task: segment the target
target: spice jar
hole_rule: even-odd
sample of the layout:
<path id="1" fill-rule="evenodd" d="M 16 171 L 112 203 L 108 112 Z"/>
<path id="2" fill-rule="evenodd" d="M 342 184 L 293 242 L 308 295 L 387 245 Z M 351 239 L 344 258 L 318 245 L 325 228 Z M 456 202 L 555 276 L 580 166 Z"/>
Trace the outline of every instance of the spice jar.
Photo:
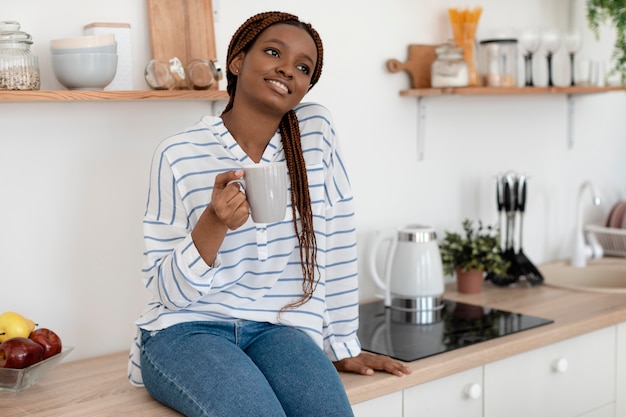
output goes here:
<path id="1" fill-rule="evenodd" d="M 205 90 L 210 88 L 217 82 L 222 79 L 222 72 L 221 68 L 216 60 L 212 60 L 194 59 L 186 66 L 185 71 L 190 87 L 195 90 Z"/>
<path id="2" fill-rule="evenodd" d="M 0 90 L 39 90 L 40 86 L 40 75 L 38 61 L 37 57 L 31 53 L 30 46 L 33 42 L 30 34 L 20 31 L 20 23 L 13 21 L 2 21 L 0 24 Z"/>
<path id="3" fill-rule="evenodd" d="M 168 60 L 160 60 L 152 59 L 147 65 L 145 71 L 145 80 L 150 87 L 155 90 L 162 90 L 187 89 L 187 82 L 185 78 L 185 73 L 183 65 L 179 58 L 175 57 Z"/>
<path id="4" fill-rule="evenodd" d="M 146 67 L 145 72 L 145 80 L 150 87 L 155 90 L 171 90 L 175 89 L 182 90 L 186 89 L 203 90 L 209 89 L 222 79 L 222 69 L 216 60 L 193 59 L 185 68 L 180 59 L 174 57 L 168 61 L 162 60 L 151 60 Z"/>
<path id="5" fill-rule="evenodd" d="M 431 86 L 435 88 L 454 87 L 468 87 L 469 79 L 468 63 L 463 58 L 463 49 L 455 44 L 452 40 L 440 46 L 435 49 L 436 58 L 431 67 Z"/>

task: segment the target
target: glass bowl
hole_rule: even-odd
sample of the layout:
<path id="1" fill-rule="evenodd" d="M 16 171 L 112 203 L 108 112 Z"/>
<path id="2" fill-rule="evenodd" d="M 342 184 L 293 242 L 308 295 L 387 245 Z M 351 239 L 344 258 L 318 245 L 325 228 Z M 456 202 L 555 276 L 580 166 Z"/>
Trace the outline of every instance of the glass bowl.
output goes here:
<path id="1" fill-rule="evenodd" d="M 74 349 L 69 346 L 64 346 L 62 352 L 44 360 L 22 369 L 0 368 L 0 391 L 9 391 L 18 392 L 35 384 L 64 358 L 68 354 Z"/>

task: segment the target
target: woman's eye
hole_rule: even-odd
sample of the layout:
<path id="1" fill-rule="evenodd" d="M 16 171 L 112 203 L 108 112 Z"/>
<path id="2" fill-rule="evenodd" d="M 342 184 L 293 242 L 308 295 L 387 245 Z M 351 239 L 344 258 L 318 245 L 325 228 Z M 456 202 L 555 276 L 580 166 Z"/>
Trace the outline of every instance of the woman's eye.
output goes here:
<path id="1" fill-rule="evenodd" d="M 265 54 L 266 53 L 269 55 L 275 56 L 279 56 L 279 54 L 277 50 L 270 48 L 269 48 L 265 50 Z"/>
<path id="2" fill-rule="evenodd" d="M 297 66 L 298 70 L 299 70 L 305 74 L 307 74 L 307 76 L 310 72 L 310 70 L 308 66 L 304 65 L 299 65 Z"/>

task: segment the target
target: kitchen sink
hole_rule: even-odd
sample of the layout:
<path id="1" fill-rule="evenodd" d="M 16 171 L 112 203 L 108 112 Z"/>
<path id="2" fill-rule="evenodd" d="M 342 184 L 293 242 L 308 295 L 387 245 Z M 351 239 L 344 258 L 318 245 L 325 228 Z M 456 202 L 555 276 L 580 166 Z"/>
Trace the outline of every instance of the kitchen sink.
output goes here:
<path id="1" fill-rule="evenodd" d="M 569 260 L 543 264 L 538 267 L 544 277 L 544 284 L 553 286 L 590 292 L 611 293 L 626 293 L 626 258 L 608 257 L 588 261 L 587 266 L 578 268 L 571 266 Z"/>

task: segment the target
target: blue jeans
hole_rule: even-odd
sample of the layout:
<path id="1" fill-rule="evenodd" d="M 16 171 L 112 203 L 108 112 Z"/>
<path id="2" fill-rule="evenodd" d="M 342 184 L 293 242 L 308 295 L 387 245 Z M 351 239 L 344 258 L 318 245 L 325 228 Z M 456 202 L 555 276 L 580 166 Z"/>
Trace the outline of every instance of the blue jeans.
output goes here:
<path id="1" fill-rule="evenodd" d="M 181 323 L 159 331 L 142 331 L 141 367 L 144 384 L 150 395 L 159 401 L 187 416 L 218 417 L 307 417 L 344 417 L 353 415 L 345 390 L 336 370 L 328 358 L 309 336 L 292 327 L 246 321 L 233 322 L 197 322 Z"/>

